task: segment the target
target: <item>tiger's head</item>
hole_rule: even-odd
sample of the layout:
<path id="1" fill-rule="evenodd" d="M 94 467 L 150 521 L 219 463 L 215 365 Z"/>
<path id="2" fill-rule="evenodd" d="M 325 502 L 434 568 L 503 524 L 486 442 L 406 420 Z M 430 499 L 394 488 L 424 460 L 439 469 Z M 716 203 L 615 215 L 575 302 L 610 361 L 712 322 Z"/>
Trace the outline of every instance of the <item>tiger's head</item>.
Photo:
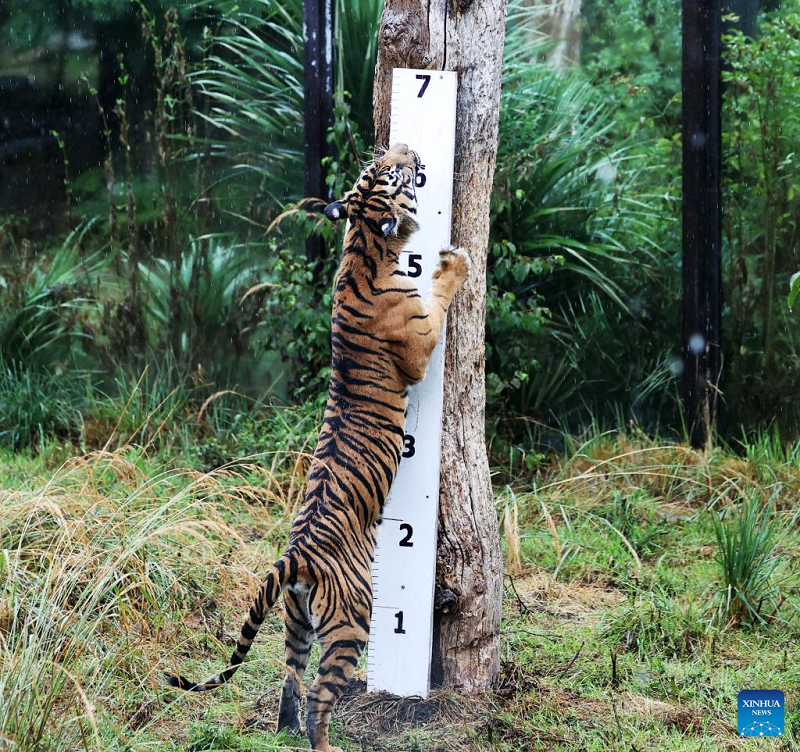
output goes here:
<path id="1" fill-rule="evenodd" d="M 363 169 L 352 190 L 346 193 L 343 198 L 328 205 L 325 209 L 325 215 L 332 221 L 347 219 L 354 223 L 361 220 L 373 231 L 385 237 L 394 236 L 405 239 L 419 227 L 416 220 L 417 204 L 415 188 L 417 172 L 420 167 L 420 157 L 405 144 L 397 143 Z"/>

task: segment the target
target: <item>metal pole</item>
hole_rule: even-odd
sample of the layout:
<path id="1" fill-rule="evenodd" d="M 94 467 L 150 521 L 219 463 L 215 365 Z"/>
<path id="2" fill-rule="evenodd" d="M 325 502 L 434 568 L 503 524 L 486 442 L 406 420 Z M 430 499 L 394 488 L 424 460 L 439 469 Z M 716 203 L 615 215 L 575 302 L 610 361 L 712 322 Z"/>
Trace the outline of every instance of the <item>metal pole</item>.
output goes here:
<path id="1" fill-rule="evenodd" d="M 683 249 L 683 390 L 686 421 L 692 446 L 700 448 L 708 444 L 716 422 L 717 400 L 720 373 L 721 303 L 721 119 L 720 82 L 721 21 L 720 0 L 683 0 L 683 56 L 682 79 L 683 113 L 682 141 L 683 213 L 682 243 Z"/>
<path id="2" fill-rule="evenodd" d="M 328 130 L 333 124 L 333 28 L 334 0 L 304 0 L 303 12 L 304 62 L 304 141 L 305 157 L 304 194 L 306 198 L 316 198 L 327 201 L 328 194 L 321 160 L 328 155 L 327 138 Z M 309 263 L 318 260 L 326 254 L 323 239 L 318 235 L 310 235 L 306 242 L 306 253 Z"/>

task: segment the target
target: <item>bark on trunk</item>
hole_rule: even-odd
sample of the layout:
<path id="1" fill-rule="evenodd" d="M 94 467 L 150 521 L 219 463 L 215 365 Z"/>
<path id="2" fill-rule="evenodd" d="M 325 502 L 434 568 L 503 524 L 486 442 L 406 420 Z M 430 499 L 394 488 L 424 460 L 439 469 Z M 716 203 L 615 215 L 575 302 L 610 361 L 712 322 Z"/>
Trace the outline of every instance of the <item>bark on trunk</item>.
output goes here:
<path id="1" fill-rule="evenodd" d="M 487 245 L 489 233 L 489 203 L 496 158 L 503 43 L 505 36 L 506 0 L 386 0 L 381 24 L 374 94 L 376 145 L 388 146 L 391 81 L 394 66 L 458 71 L 459 78 L 454 181 L 452 243 L 468 249 L 473 263 L 470 279 L 457 295 L 448 315 L 437 574 L 437 603 L 446 605 L 436 625 L 432 682 L 472 690 L 490 687 L 499 670 L 499 639 L 502 599 L 502 557 L 485 444 L 485 355 L 484 348 Z M 448 589 L 457 597 L 457 607 L 452 609 L 452 598 L 446 597 Z"/>

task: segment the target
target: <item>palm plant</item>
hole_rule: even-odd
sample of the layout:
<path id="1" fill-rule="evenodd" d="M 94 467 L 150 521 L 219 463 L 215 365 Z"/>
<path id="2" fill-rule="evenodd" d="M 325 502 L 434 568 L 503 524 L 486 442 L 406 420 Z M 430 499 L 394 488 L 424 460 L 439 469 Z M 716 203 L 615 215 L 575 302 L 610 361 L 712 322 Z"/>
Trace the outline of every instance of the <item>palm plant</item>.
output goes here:
<path id="1" fill-rule="evenodd" d="M 265 262 L 254 253 L 248 253 L 240 246 L 223 244 L 219 239 L 206 237 L 201 239 L 191 238 L 177 265 L 163 258 L 156 258 L 138 268 L 144 295 L 143 310 L 148 336 L 148 344 L 156 352 L 168 352 L 178 368 L 186 370 L 202 367 L 204 375 L 212 381 L 224 375 L 229 376 L 240 360 L 250 354 L 250 339 L 260 318 L 257 296 L 245 297 L 245 292 L 258 281 L 258 274 Z"/>
<path id="2" fill-rule="evenodd" d="M 256 179 L 247 184 L 250 192 L 254 183 L 258 186 L 257 195 L 275 207 L 301 198 L 303 150 L 303 66 L 302 3 L 298 1 L 252 0 L 240 6 L 234 4 L 208 39 L 208 53 L 203 66 L 191 78 L 207 99 L 207 109 L 198 113 L 207 125 L 206 145 L 214 157 L 224 157 L 233 170 L 228 174 L 240 180 L 244 174 Z M 338 97 L 343 98 L 346 90 L 350 98 L 356 126 L 362 134 L 372 134 L 371 104 L 378 26 L 382 4 L 379 0 L 337 1 L 335 35 Z"/>
<path id="3" fill-rule="evenodd" d="M 242 6 L 233 6 L 207 38 L 207 54 L 203 65 L 191 77 L 206 99 L 205 107 L 199 108 L 198 115 L 206 124 L 206 146 L 213 158 L 224 157 L 231 168 L 229 177 L 240 182 L 245 177 L 247 190 L 258 187 L 258 197 L 278 206 L 288 199 L 299 199 L 298 186 L 302 185 L 303 103 L 302 32 L 302 3 L 271 0 L 251 0 Z"/>
<path id="4" fill-rule="evenodd" d="M 0 359 L 8 364 L 13 362 L 18 368 L 41 370 L 59 362 L 63 363 L 72 362 L 80 350 L 76 345 L 84 335 L 82 324 L 87 312 L 96 305 L 89 292 L 91 282 L 105 265 L 100 253 L 84 259 L 80 250 L 82 240 L 91 229 L 93 222 L 88 222 L 70 233 L 60 246 L 50 253 L 38 258 L 31 254 L 27 242 L 18 249 L 10 236 L 6 236 L 11 244 L 6 261 L 0 264 L 0 287 L 4 291 L 0 301 Z"/>
<path id="5" fill-rule="evenodd" d="M 337 67 L 337 91 L 342 98 L 345 91 L 349 95 L 353 121 L 361 136 L 367 143 L 371 143 L 373 131 L 372 91 L 377 53 L 378 31 L 383 5 L 382 0 L 359 0 L 355 2 L 344 0 L 337 0 L 335 20 L 335 36 Z"/>

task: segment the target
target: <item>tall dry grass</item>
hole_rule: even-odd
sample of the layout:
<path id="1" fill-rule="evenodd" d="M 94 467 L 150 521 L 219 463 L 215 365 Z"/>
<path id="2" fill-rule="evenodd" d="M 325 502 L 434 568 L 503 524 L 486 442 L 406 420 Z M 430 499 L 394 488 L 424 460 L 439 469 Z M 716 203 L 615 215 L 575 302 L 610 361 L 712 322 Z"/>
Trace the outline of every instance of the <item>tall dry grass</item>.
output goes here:
<path id="1" fill-rule="evenodd" d="M 97 453 L 69 461 L 35 491 L 0 491 L 0 748 L 16 752 L 88 750 L 122 748 L 129 733 L 158 716 L 158 677 L 180 646 L 176 640 L 176 622 L 216 590 L 235 594 L 238 589 L 249 592 L 276 552 L 278 543 L 263 543 L 279 530 L 298 503 L 304 485 L 294 476 L 303 469 L 298 461 L 283 474 L 270 472 L 253 463 L 242 463 L 209 473 L 164 471 L 151 476 L 135 461 L 139 454 L 131 449 L 114 453 Z M 244 545 L 241 529 L 229 521 L 245 519 L 258 527 L 258 545 Z M 149 720 L 138 711 L 147 704 Z"/>

